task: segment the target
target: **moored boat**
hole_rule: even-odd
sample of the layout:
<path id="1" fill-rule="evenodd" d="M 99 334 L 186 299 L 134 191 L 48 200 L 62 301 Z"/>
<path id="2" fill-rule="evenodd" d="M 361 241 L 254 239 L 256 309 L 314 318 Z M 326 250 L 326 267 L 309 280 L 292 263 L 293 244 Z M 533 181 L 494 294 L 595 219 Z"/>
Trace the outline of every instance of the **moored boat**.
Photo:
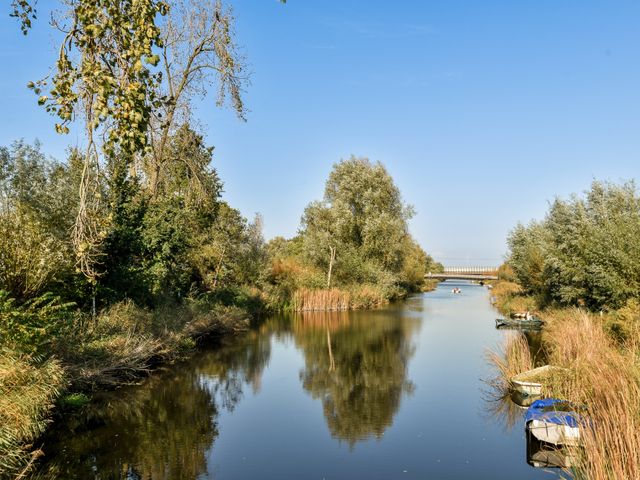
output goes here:
<path id="1" fill-rule="evenodd" d="M 520 319 L 498 318 L 496 320 L 496 328 L 502 328 L 504 327 L 509 328 L 540 328 L 544 324 L 543 320 L 533 317 L 530 319 Z"/>
<path id="2" fill-rule="evenodd" d="M 528 320 L 534 317 L 533 316 L 530 312 L 531 311 L 528 311 L 524 312 L 512 312 L 510 316 L 511 318 L 516 319 L 523 319 Z"/>
<path id="3" fill-rule="evenodd" d="M 563 368 L 549 365 L 545 365 L 540 367 L 529 370 L 513 376 L 510 380 L 511 387 L 513 390 L 529 396 L 536 395 L 541 395 L 544 384 L 548 383 L 550 377 L 554 372 L 558 372 L 564 370 Z"/>
<path id="4" fill-rule="evenodd" d="M 580 424 L 583 423 L 583 418 L 576 411 L 576 407 L 568 401 L 550 398 L 546 399 L 536 400 L 529 408 L 525 414 L 525 423 L 527 432 L 540 441 L 554 445 L 575 446 L 579 445 L 580 441 Z"/>

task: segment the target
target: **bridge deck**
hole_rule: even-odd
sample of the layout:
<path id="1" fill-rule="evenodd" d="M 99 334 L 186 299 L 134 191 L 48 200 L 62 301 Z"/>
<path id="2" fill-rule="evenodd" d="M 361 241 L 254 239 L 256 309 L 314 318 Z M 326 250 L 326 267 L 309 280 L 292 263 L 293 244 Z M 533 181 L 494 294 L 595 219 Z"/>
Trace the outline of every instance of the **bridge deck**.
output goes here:
<path id="1" fill-rule="evenodd" d="M 489 274 L 473 274 L 451 273 L 443 273 L 435 274 L 429 273 L 424 277 L 432 279 L 440 279 L 444 280 L 449 279 L 475 280 L 496 280 L 498 279 L 497 275 Z"/>

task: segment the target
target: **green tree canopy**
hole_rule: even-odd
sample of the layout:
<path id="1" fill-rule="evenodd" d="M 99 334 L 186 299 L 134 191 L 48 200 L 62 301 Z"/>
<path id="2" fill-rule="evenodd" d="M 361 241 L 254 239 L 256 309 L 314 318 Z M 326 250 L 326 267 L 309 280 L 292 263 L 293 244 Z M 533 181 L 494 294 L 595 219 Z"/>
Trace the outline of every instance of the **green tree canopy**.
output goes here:
<path id="1" fill-rule="evenodd" d="M 407 221 L 413 216 L 413 209 L 403 202 L 399 190 L 382 164 L 372 162 L 365 158 L 352 157 L 334 165 L 327 181 L 323 200 L 312 202 L 305 210 L 302 220 L 301 231 L 305 254 L 314 264 L 323 269 L 328 269 L 332 260 L 331 252 L 335 250 L 336 278 L 343 282 L 358 282 L 377 281 L 386 272 L 392 275 L 398 274 L 403 268 L 409 236 Z"/>
<path id="2" fill-rule="evenodd" d="M 594 181 L 590 189 L 583 197 L 573 196 L 569 200 L 555 199 L 545 219 L 538 223 L 533 223 L 526 227 L 520 225 L 511 232 L 508 241 L 510 249 L 509 264 L 513 269 L 519 281 L 529 292 L 540 295 L 549 301 L 564 305 L 584 305 L 592 309 L 619 308 L 631 298 L 640 298 L 640 201 L 635 184 L 631 182 L 616 184 Z"/>

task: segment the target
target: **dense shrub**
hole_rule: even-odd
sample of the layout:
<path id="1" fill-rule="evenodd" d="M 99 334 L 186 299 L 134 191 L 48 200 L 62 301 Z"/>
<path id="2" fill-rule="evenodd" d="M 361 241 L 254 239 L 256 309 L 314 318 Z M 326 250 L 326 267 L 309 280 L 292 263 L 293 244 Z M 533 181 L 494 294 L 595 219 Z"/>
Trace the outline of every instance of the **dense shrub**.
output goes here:
<path id="1" fill-rule="evenodd" d="M 545 304 L 585 306 L 593 310 L 621 308 L 629 299 L 640 298 L 640 198 L 633 182 L 617 185 L 608 183 L 594 182 L 584 197 L 573 196 L 570 200 L 555 200 L 544 220 L 525 226 L 519 225 L 510 234 L 508 240 L 510 251 L 508 263 L 525 291 L 534 295 Z"/>
<path id="2" fill-rule="evenodd" d="M 72 329 L 76 316 L 73 303 L 62 303 L 59 297 L 50 294 L 46 294 L 19 305 L 15 299 L 10 297 L 8 292 L 0 290 L 0 345 L 10 346 L 15 349 L 32 354 L 39 354 L 51 351 L 51 346 Z"/>

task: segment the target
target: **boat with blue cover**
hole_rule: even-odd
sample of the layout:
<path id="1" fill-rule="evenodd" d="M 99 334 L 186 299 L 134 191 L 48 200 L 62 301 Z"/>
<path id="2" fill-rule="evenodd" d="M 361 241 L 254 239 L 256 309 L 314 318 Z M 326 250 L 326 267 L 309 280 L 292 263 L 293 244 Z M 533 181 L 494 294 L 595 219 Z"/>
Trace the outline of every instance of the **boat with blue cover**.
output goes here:
<path id="1" fill-rule="evenodd" d="M 549 398 L 534 401 L 525 414 L 525 420 L 526 430 L 538 440 L 555 445 L 562 445 L 575 446 L 580 444 L 580 425 L 584 423 L 583 417 L 576 411 L 577 407 L 569 401 L 557 399 Z"/>

